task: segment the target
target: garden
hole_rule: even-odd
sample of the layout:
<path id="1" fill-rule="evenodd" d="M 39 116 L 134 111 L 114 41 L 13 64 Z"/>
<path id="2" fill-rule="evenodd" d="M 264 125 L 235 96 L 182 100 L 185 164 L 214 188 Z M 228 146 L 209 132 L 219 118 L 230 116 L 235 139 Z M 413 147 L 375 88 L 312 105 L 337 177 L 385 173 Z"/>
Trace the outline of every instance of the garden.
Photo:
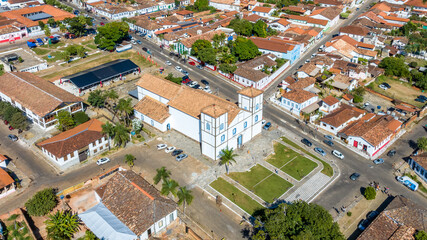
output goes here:
<path id="1" fill-rule="evenodd" d="M 298 153 L 287 147 L 279 143 L 275 143 L 274 146 L 275 154 L 271 155 L 267 162 L 271 164 L 289 175 L 294 178 L 300 180 L 306 176 L 317 167 L 316 163 L 302 156 Z"/>
<path id="2" fill-rule="evenodd" d="M 256 165 L 246 172 L 234 172 L 229 174 L 228 176 L 252 192 L 257 195 L 265 201 L 271 203 L 276 199 L 283 195 L 287 190 L 293 186 L 292 184 L 277 175 L 264 167 L 260 165 Z"/>

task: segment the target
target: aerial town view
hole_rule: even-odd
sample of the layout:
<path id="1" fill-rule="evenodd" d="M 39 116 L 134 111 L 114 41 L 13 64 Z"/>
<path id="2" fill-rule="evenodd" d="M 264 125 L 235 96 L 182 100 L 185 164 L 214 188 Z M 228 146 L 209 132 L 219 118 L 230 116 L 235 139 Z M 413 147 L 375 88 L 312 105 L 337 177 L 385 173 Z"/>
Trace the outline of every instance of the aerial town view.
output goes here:
<path id="1" fill-rule="evenodd" d="M 0 5 L 0 240 L 147 240 L 243 240 L 427 240 L 427 0 L 1 0 Z"/>

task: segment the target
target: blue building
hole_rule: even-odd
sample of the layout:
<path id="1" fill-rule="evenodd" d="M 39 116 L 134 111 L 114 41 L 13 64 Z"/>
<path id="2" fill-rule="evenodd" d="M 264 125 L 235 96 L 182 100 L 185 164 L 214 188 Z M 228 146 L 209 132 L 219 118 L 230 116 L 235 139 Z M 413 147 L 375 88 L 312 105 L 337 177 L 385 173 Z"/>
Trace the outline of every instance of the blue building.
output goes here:
<path id="1" fill-rule="evenodd" d="M 411 156 L 409 160 L 408 159 L 408 163 L 411 169 L 413 169 L 416 174 L 425 182 L 427 183 L 427 152 L 423 152 L 425 153 L 418 154 L 417 156 Z"/>
<path id="2" fill-rule="evenodd" d="M 280 38 L 267 38 L 251 37 L 250 40 L 258 47 L 259 51 L 264 54 L 268 54 L 270 53 L 276 55 L 277 57 L 289 60 L 291 64 L 297 60 L 300 56 L 302 44 L 297 42 L 279 39 Z"/>

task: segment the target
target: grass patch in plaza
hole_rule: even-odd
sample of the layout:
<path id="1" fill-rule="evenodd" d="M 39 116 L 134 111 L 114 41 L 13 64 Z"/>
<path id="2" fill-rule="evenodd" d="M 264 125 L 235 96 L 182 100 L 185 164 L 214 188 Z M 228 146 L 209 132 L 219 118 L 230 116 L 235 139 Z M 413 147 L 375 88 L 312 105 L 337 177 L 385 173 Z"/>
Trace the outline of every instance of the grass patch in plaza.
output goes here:
<path id="1" fill-rule="evenodd" d="M 86 46 L 94 50 L 97 49 L 97 46 L 93 44 L 89 44 Z"/>
<path id="2" fill-rule="evenodd" d="M 50 62 L 48 63 L 54 62 L 58 60 L 62 60 L 63 59 L 62 52 L 58 51 L 54 51 L 56 52 L 51 52 L 51 53 L 45 56 L 42 58 L 44 59 L 48 62 Z M 49 55 L 52 57 L 50 59 L 48 56 Z"/>
<path id="3" fill-rule="evenodd" d="M 293 160 L 280 169 L 297 180 L 300 180 L 310 173 L 312 171 L 317 167 L 316 163 L 302 156 L 299 156 Z"/>
<path id="4" fill-rule="evenodd" d="M 49 48 L 51 49 L 58 48 L 65 46 L 65 43 L 60 41 L 61 42 L 58 42 L 54 44 L 50 44 L 50 45 L 46 43 L 43 45 L 39 47 L 44 48 L 50 49 Z"/>
<path id="5" fill-rule="evenodd" d="M 229 174 L 228 176 L 243 186 L 247 189 L 251 191 L 267 202 L 273 202 L 274 198 L 278 198 L 286 192 L 289 188 L 293 186 L 291 183 L 273 173 L 269 170 L 262 166 L 258 164 L 246 172 L 234 172 Z"/>
<path id="6" fill-rule="evenodd" d="M 252 215 L 256 210 L 264 208 L 263 207 L 263 206 L 249 196 L 242 192 L 234 186 L 222 178 L 218 178 L 218 179 L 214 181 L 209 185 L 213 188 L 248 213 Z"/>
<path id="7" fill-rule="evenodd" d="M 44 55 L 50 52 L 50 50 L 48 49 L 43 49 L 38 47 L 36 48 L 31 49 L 38 55 Z"/>
<path id="8" fill-rule="evenodd" d="M 282 144 L 275 142 L 274 145 L 274 154 L 270 155 L 270 156 L 266 161 L 274 166 L 278 168 L 280 168 L 287 163 L 299 155 L 298 153 L 287 147 Z"/>
<path id="9" fill-rule="evenodd" d="M 334 176 L 333 175 L 333 170 L 331 166 L 331 165 L 324 161 L 319 158 L 306 150 L 297 144 L 285 137 L 281 137 L 282 141 L 290 145 L 295 148 L 300 150 L 306 154 L 321 162 L 323 164 L 323 168 L 321 172 L 326 175 L 330 177 Z"/>

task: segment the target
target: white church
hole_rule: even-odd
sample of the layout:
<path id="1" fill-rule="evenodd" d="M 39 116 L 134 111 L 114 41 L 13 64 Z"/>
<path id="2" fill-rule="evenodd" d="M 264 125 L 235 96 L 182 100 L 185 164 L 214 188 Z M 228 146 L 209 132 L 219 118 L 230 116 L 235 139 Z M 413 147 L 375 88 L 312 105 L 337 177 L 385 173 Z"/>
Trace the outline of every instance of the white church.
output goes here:
<path id="1" fill-rule="evenodd" d="M 247 142 L 260 133 L 262 127 L 263 91 L 248 87 L 238 91 L 238 106 L 231 102 L 200 90 L 177 84 L 157 77 L 150 74 L 144 74 L 137 83 L 138 97 L 139 102 L 134 107 L 135 116 L 144 122 L 154 127 L 163 132 L 173 129 L 183 134 L 200 143 L 202 154 L 215 160 L 219 159 L 221 150 L 227 147 L 235 149 L 240 147 Z"/>

